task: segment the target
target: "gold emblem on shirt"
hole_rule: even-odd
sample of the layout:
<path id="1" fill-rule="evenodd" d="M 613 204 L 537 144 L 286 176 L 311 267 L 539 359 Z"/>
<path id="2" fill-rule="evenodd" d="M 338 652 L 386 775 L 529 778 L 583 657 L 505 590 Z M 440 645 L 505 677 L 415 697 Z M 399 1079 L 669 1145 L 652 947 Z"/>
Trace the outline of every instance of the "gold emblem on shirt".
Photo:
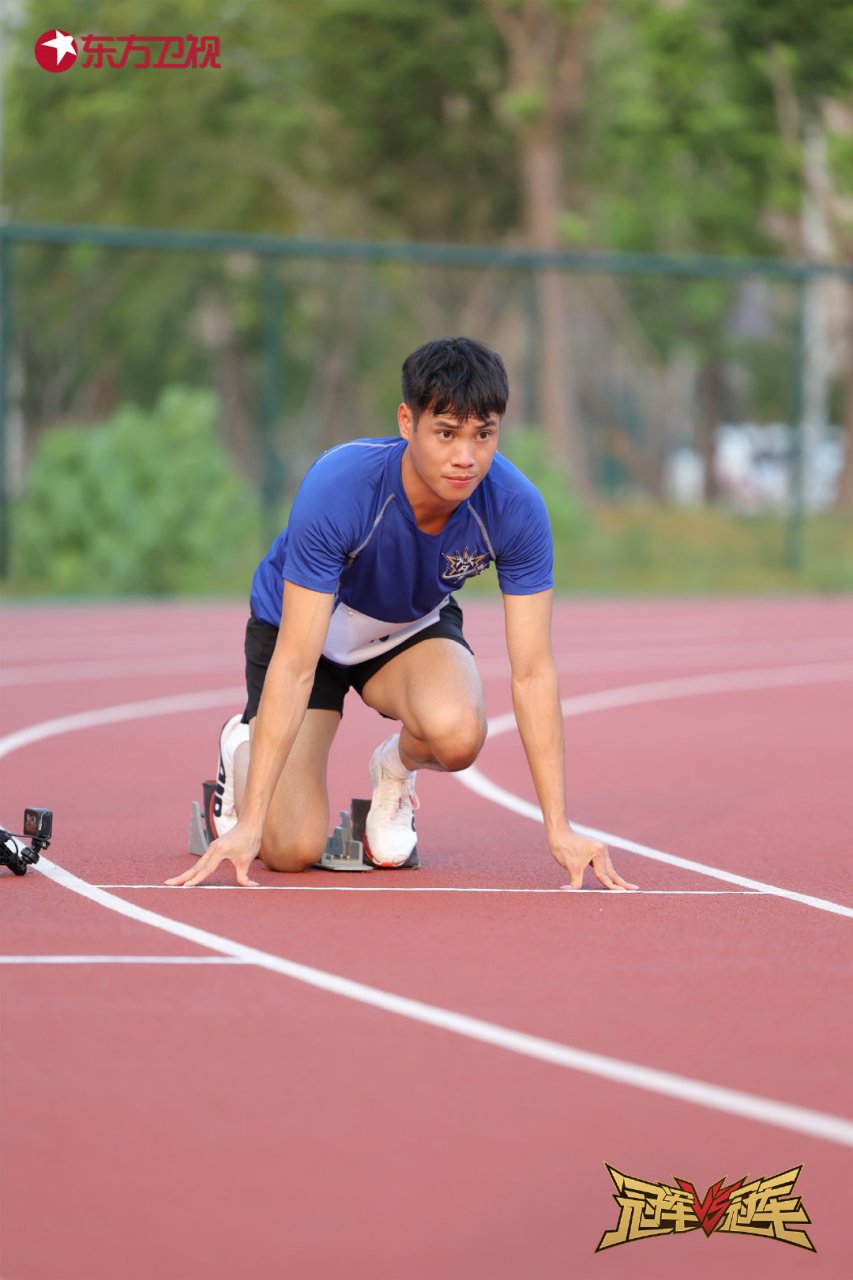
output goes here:
<path id="1" fill-rule="evenodd" d="M 485 553 L 481 554 L 471 553 L 467 547 L 460 553 L 451 554 L 441 553 L 448 564 L 441 576 L 445 579 L 460 581 L 479 574 L 486 570 L 489 564 L 489 556 Z"/>

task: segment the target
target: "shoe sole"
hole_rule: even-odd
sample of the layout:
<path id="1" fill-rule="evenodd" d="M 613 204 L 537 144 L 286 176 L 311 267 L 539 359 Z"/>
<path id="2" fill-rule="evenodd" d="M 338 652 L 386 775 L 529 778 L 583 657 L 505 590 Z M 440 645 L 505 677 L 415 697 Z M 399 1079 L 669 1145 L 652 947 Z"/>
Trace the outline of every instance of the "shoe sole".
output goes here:
<path id="1" fill-rule="evenodd" d="M 372 855 L 367 838 L 365 833 L 363 844 L 365 859 L 373 866 L 378 869 L 392 870 L 415 869 L 420 868 L 420 863 L 416 844 L 404 862 L 400 863 L 384 863 L 379 861 Z"/>

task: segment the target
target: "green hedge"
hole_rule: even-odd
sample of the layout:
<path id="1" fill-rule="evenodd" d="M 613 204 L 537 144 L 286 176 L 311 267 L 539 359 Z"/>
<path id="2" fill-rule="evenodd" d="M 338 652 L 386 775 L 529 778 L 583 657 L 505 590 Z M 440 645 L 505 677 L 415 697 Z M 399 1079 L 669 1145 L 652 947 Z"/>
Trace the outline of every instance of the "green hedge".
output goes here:
<path id="1" fill-rule="evenodd" d="M 124 405 L 106 422 L 97 426 L 58 428 L 44 433 L 28 476 L 24 497 L 15 506 L 12 523 L 12 589 L 29 593 L 102 595 L 163 594 L 200 591 L 245 590 L 258 553 L 257 499 L 243 477 L 238 474 L 215 432 L 216 398 L 202 390 L 173 386 L 164 390 L 152 411 Z"/>

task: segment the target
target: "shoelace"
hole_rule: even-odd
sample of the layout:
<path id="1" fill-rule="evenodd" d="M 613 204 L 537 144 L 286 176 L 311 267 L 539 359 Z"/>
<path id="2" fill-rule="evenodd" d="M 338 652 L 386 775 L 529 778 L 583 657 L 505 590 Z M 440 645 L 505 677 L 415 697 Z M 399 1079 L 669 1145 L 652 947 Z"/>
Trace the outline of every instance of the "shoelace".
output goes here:
<path id="1" fill-rule="evenodd" d="M 407 816 L 406 809 L 417 810 L 420 806 L 412 780 L 394 778 L 387 770 L 383 769 L 377 792 L 376 802 L 384 817 L 393 823 L 402 816 L 405 822 Z"/>

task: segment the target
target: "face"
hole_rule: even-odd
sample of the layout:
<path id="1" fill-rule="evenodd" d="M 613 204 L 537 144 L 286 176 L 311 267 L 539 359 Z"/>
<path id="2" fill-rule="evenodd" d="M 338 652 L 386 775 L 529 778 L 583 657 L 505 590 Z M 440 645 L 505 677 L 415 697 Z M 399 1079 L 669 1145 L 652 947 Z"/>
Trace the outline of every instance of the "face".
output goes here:
<path id="1" fill-rule="evenodd" d="M 496 413 L 485 419 L 469 418 L 461 421 L 451 413 L 435 414 L 430 411 L 421 412 L 416 425 L 410 407 L 404 403 L 398 408 L 398 422 L 401 434 L 408 442 L 406 456 L 410 464 L 408 478 L 415 490 L 414 499 L 424 502 L 436 501 L 442 505 L 456 505 L 471 495 L 488 471 L 498 446 L 500 419 Z"/>

